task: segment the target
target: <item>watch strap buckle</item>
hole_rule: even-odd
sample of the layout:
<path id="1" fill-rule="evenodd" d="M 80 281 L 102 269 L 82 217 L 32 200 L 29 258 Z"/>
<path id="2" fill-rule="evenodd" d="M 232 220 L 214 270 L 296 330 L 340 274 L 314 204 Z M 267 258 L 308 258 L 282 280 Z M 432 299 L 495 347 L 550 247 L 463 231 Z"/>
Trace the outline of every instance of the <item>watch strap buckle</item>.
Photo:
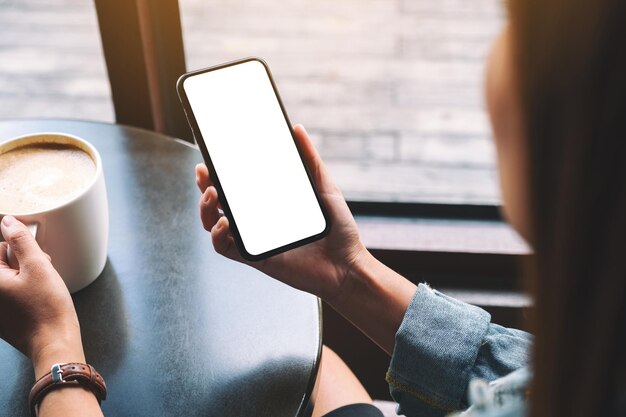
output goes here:
<path id="1" fill-rule="evenodd" d="M 51 370 L 52 382 L 55 383 L 62 382 L 66 382 L 63 378 L 63 370 L 61 364 L 52 364 Z"/>

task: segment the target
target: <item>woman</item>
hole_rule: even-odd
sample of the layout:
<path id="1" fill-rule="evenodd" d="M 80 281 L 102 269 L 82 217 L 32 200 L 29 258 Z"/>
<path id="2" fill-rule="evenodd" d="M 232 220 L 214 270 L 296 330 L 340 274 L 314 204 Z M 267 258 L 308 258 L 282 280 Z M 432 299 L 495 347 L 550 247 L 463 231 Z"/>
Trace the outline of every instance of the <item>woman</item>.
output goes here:
<path id="1" fill-rule="evenodd" d="M 392 356 L 388 380 L 401 412 L 409 416 L 438 416 L 469 407 L 468 416 L 603 416 L 626 415 L 626 216 L 626 50 L 626 1 L 616 0 L 510 0 L 511 24 L 495 43 L 487 69 L 486 96 L 496 144 L 505 212 L 512 225 L 531 243 L 536 253 L 524 274 L 536 304 L 530 324 L 535 334 L 532 383 L 527 365 L 531 340 L 527 334 L 491 324 L 488 313 L 444 296 L 423 285 L 416 286 L 375 259 L 363 245 L 348 207 L 301 126 L 295 126 L 296 138 L 332 218 L 333 229 L 327 238 L 255 264 L 244 261 L 235 249 L 227 219 L 219 214 L 217 196 L 205 166 L 196 167 L 197 183 L 203 193 L 200 204 L 202 224 L 211 232 L 214 248 L 223 255 L 256 268 L 292 286 L 322 297 Z M 52 362 L 85 362 L 76 315 L 64 284 L 22 224 L 5 216 L 0 229 L 19 260 L 18 270 L 7 266 L 6 243 L 0 245 L 0 335 L 32 359 L 37 377 L 49 371 Z M 324 350 L 315 416 L 375 416 L 370 398 L 346 366 L 332 352 Z M 63 388 L 44 397 L 39 416 L 101 416 L 99 406 L 90 391 Z"/>

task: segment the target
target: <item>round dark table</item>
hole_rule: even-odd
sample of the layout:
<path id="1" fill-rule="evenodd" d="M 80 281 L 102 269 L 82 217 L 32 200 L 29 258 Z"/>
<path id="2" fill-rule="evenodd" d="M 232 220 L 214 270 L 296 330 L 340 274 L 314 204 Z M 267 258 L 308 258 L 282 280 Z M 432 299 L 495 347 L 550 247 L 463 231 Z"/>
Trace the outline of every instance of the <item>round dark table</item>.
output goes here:
<path id="1" fill-rule="evenodd" d="M 289 417 L 309 415 L 320 358 L 321 340 L 321 309 L 317 298 L 284 285 L 251 268 L 223 258 L 214 252 L 208 233 L 203 230 L 198 215 L 199 192 L 195 186 L 194 165 L 201 161 L 201 155 L 193 146 L 146 130 L 104 123 L 57 120 L 0 121 L 0 142 L 24 134 L 36 132 L 63 132 L 80 136 L 95 145 L 103 159 L 110 211 L 110 235 L 107 264 L 103 273 L 93 284 L 73 296 L 81 327 L 86 357 L 104 376 L 108 384 L 109 396 L 102 406 L 105 415 L 118 417 L 133 416 L 254 416 Z M 27 397 L 34 375 L 29 360 L 0 339 L 0 416 L 28 417 Z"/>

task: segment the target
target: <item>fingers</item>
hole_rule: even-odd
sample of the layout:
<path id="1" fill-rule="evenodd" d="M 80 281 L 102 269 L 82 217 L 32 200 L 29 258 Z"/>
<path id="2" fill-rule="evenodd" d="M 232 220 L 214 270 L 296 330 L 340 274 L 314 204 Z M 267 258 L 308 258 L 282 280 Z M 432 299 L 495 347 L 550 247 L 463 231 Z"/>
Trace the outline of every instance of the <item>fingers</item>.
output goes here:
<path id="1" fill-rule="evenodd" d="M 9 294 L 10 290 L 17 280 L 15 280 L 19 273 L 9 264 L 8 248 L 8 244 L 5 242 L 0 242 L 0 298 Z M 0 340 L 2 337 L 0 334 Z"/>
<path id="2" fill-rule="evenodd" d="M 9 247 L 8 242 L 0 242 L 0 293 L 3 293 L 7 291 L 7 285 L 12 285 L 13 279 L 14 278 L 19 275 L 19 265 L 17 265 L 14 256 L 10 256 Z"/>
<path id="3" fill-rule="evenodd" d="M 196 183 L 200 191 L 204 193 L 207 188 L 212 185 L 212 181 L 210 179 L 209 171 L 205 164 L 198 164 L 195 169 L 196 177 Z"/>
<path id="4" fill-rule="evenodd" d="M 40 248 L 27 227 L 12 216 L 6 216 L 2 219 L 1 226 L 1 232 L 16 258 L 20 266 L 25 268 L 38 263 L 45 259 L 44 253 Z"/>
<path id="5" fill-rule="evenodd" d="M 0 269 L 13 269 L 10 264 L 9 258 L 9 254 L 8 250 L 9 248 L 8 243 L 4 242 L 0 242 Z M 52 260 L 51 256 L 47 253 L 43 252 L 44 255 L 48 261 L 49 262 L 53 261 Z"/>
<path id="6" fill-rule="evenodd" d="M 5 242 L 0 242 L 0 269 L 9 267 L 8 266 L 8 251 L 7 253 L 8 248 L 8 244 Z"/>
<path id="7" fill-rule="evenodd" d="M 208 187 L 201 197 L 200 202 L 200 215 L 203 226 L 205 230 L 210 231 L 212 229 L 222 216 L 218 211 L 219 205 L 218 197 L 216 189 L 213 187 Z"/>
<path id="8" fill-rule="evenodd" d="M 204 192 L 200 200 L 200 216 L 204 229 L 211 233 L 212 242 L 215 249 L 220 254 L 229 258 L 240 262 L 247 263 L 239 253 L 229 228 L 229 224 L 227 218 L 218 211 L 219 205 L 218 196 L 215 187 L 209 186 Z"/>
<path id="9" fill-rule="evenodd" d="M 229 224 L 227 218 L 218 211 L 219 206 L 217 192 L 214 187 L 209 186 L 201 197 L 200 202 L 200 216 L 204 229 L 210 232 L 213 245 L 216 251 L 222 255 L 234 260 L 245 262 L 245 260 L 240 256 L 229 228 Z"/>
<path id="10" fill-rule="evenodd" d="M 319 154 L 313 145 L 311 140 L 308 134 L 303 125 L 297 123 L 294 127 L 294 131 L 296 138 L 300 147 L 303 152 L 303 156 L 308 166 L 312 167 L 321 161 Z"/>
<path id="11" fill-rule="evenodd" d="M 229 258 L 240 262 L 247 263 L 241 256 L 239 253 L 229 228 L 229 223 L 227 217 L 221 217 L 211 230 L 211 235 L 213 246 L 218 253 Z"/>
<path id="12" fill-rule="evenodd" d="M 340 191 L 330 177 L 322 160 L 319 154 L 313 145 L 305 129 L 302 125 L 298 124 L 294 126 L 294 132 L 305 163 L 311 173 L 314 181 L 320 192 L 337 192 Z"/>

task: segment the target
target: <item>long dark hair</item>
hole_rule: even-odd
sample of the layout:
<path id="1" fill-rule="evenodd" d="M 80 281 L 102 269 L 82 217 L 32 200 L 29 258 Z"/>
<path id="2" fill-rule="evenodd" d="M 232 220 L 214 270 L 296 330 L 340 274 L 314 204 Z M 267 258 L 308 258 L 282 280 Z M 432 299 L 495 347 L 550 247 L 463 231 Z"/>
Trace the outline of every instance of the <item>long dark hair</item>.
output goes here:
<path id="1" fill-rule="evenodd" d="M 510 10 L 517 75 L 529 150 L 531 237 L 535 252 L 529 272 L 535 303 L 531 326 L 537 337 L 534 349 L 534 380 L 531 395 L 531 416 L 609 416 L 626 414 L 626 340 L 626 0 L 511 0 Z"/>

